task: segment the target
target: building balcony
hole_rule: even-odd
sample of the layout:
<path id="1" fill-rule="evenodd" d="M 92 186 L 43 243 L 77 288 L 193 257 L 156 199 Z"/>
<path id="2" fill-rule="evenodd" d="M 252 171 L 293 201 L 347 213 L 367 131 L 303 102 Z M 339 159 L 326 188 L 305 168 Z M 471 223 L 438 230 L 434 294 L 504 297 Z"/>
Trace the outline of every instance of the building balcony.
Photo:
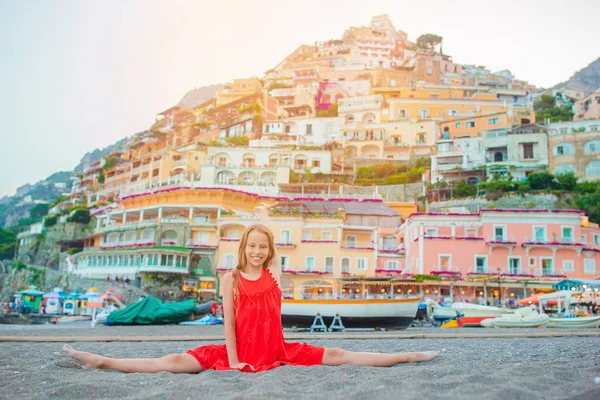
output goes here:
<path id="1" fill-rule="evenodd" d="M 108 250 L 128 248 L 133 249 L 138 248 L 151 247 L 157 244 L 152 240 L 147 240 L 141 239 L 143 240 L 131 241 L 126 241 L 116 242 L 104 243 L 99 247 L 104 250 Z"/>
<path id="2" fill-rule="evenodd" d="M 572 249 L 576 251 L 578 256 L 581 255 L 581 251 L 586 247 L 586 244 L 581 242 L 577 242 L 572 238 L 553 238 L 553 239 L 537 237 L 526 237 L 523 242 L 521 246 L 526 248 L 526 253 L 528 257 L 530 249 L 535 248 L 546 248 L 551 249 L 554 255 L 556 255 L 556 252 L 561 249 Z"/>
<path id="3" fill-rule="evenodd" d="M 297 244 L 291 241 L 281 241 L 279 242 L 275 242 L 275 246 L 277 247 L 288 248 L 295 248 Z"/>
<path id="4" fill-rule="evenodd" d="M 359 242 L 353 241 L 345 240 L 340 242 L 340 248 L 348 250 L 352 250 L 371 251 L 375 250 L 375 246 L 373 242 Z"/>
<path id="5" fill-rule="evenodd" d="M 108 232 L 119 231 L 134 230 L 154 227 L 158 224 L 156 219 L 145 219 L 140 221 L 133 221 L 122 223 L 112 223 L 106 226 L 102 226 L 95 229 L 95 232 Z"/>
<path id="6" fill-rule="evenodd" d="M 295 275 L 334 275 L 333 267 L 326 268 L 314 266 L 282 266 L 282 271 L 284 274 Z"/>
<path id="7" fill-rule="evenodd" d="M 218 244 L 213 244 L 206 242 L 201 242 L 190 240 L 186 243 L 185 247 L 197 249 L 211 249 L 213 250 L 218 248 Z"/>

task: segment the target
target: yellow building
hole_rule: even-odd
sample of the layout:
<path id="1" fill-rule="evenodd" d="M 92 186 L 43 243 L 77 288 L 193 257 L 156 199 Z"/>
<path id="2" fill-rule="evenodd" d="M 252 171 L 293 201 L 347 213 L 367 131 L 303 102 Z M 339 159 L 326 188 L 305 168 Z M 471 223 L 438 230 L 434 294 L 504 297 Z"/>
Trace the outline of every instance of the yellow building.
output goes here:
<path id="1" fill-rule="evenodd" d="M 216 101 L 216 106 L 227 104 L 239 99 L 262 91 L 262 84 L 258 78 L 250 78 L 248 79 L 234 79 L 232 83 L 226 85 L 222 90 L 218 91 Z"/>

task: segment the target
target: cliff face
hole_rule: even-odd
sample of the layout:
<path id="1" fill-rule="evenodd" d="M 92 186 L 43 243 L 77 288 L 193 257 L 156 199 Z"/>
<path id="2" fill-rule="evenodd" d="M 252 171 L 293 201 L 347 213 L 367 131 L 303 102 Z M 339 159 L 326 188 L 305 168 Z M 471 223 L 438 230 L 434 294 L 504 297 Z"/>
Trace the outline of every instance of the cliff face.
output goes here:
<path id="1" fill-rule="evenodd" d="M 559 84 L 554 87 L 557 89 L 564 89 L 579 90 L 583 91 L 586 95 L 599 89 L 600 89 L 600 58 L 597 59 L 586 67 L 577 72 L 567 81 Z"/>

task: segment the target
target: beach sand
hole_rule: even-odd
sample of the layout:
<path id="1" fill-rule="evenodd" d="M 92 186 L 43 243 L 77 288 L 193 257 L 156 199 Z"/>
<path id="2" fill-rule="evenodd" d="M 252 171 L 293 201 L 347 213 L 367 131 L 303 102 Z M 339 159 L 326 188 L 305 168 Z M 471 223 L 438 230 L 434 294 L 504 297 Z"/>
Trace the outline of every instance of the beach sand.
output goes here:
<path id="1" fill-rule="evenodd" d="M 305 340 L 311 344 L 357 351 L 394 352 L 441 350 L 443 354 L 432 362 L 400 365 L 389 368 L 380 368 L 349 366 L 282 367 L 259 374 L 242 373 L 235 371 L 206 371 L 199 374 L 126 374 L 118 372 L 83 369 L 62 350 L 64 343 L 0 342 L 0 398 L 5 399 L 228 399 L 312 398 L 341 399 L 553 399 L 600 399 L 600 337 L 549 337 L 545 338 L 479 338 L 373 339 Z M 188 349 L 209 343 L 205 341 L 146 341 L 142 342 L 90 342 L 70 343 L 74 348 L 113 357 L 159 357 L 171 353 L 182 353 Z M 69 331 L 64 329 L 3 328 L 0 335 L 53 335 Z M 154 333 L 183 335 L 179 326 L 164 327 L 121 327 L 126 332 L 147 335 Z M 83 328 L 72 330 L 71 335 L 96 335 L 103 330 L 110 331 L 112 327 L 91 330 Z M 196 332 L 209 332 L 216 327 L 196 328 Z M 429 332 L 450 331 L 435 329 Z"/>

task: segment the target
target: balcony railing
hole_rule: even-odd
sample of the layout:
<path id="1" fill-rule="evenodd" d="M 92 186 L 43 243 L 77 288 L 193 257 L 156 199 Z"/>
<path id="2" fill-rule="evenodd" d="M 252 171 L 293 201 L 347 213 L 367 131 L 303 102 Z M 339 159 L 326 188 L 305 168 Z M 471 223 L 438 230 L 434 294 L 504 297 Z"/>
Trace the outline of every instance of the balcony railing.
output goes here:
<path id="1" fill-rule="evenodd" d="M 498 244 L 511 245 L 515 245 L 518 243 L 517 242 L 514 236 L 496 235 L 492 235 L 494 236 L 489 236 L 486 242 L 488 244 Z"/>
<path id="2" fill-rule="evenodd" d="M 215 249 L 219 247 L 217 246 L 219 245 L 210 243 L 207 241 L 200 241 L 188 240 L 186 244 L 186 247 L 194 248 Z"/>
<path id="3" fill-rule="evenodd" d="M 535 246 L 539 245 L 544 246 L 544 245 L 551 246 L 571 246 L 586 247 L 586 244 L 581 242 L 577 242 L 572 238 L 568 237 L 558 238 L 536 237 L 526 237 L 523 242 L 523 246 Z"/>
<path id="4" fill-rule="evenodd" d="M 353 250 L 374 250 L 376 245 L 372 242 L 365 242 L 346 240 L 344 240 L 340 242 L 340 247 L 344 249 Z"/>

